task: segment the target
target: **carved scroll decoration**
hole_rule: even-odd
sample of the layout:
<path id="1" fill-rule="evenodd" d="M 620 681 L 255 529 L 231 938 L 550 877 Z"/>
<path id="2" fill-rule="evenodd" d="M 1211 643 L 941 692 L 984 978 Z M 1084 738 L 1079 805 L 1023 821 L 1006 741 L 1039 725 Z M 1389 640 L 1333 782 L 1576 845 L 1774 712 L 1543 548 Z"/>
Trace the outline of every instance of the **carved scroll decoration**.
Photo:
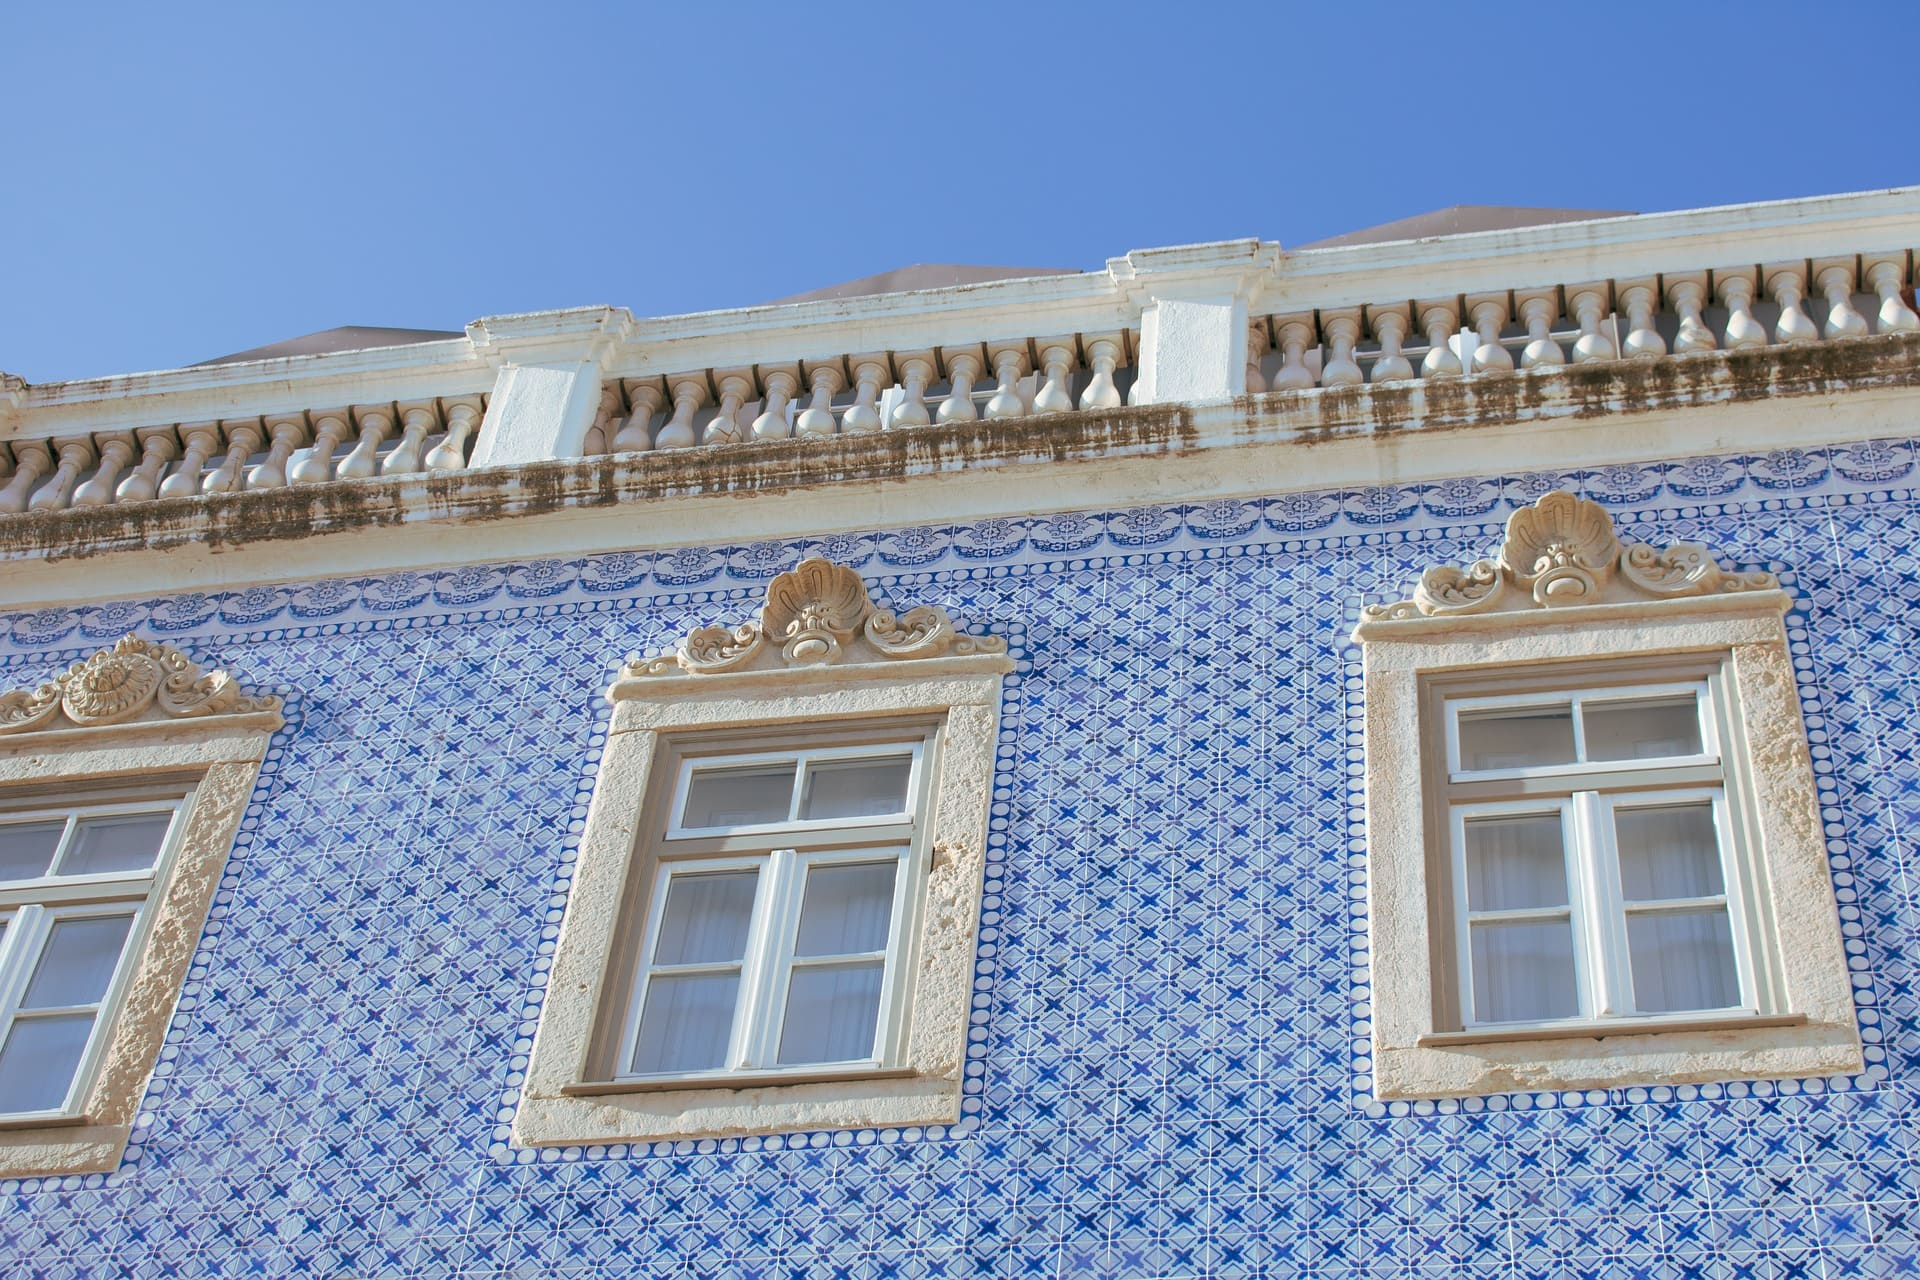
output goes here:
<path id="1" fill-rule="evenodd" d="M 42 730 L 113 725 L 139 720 L 178 720 L 277 711 L 281 702 L 276 696 L 249 697 L 225 671 L 203 672 L 197 664 L 176 648 L 127 634 L 110 649 L 103 649 L 38 687 L 0 693 L 0 735 Z"/>
<path id="2" fill-rule="evenodd" d="M 1707 547 L 1682 541 L 1662 548 L 1637 543 L 1621 544 L 1609 513 L 1597 503 L 1563 491 L 1555 491 L 1514 512 L 1507 522 L 1505 541 L 1494 558 L 1481 560 L 1466 568 L 1444 565 L 1428 568 L 1410 599 L 1366 608 L 1368 620 L 1442 617 L 1663 599 L 1774 589 L 1779 585 L 1772 573 L 1723 571 Z"/>
<path id="3" fill-rule="evenodd" d="M 713 674 L 754 669 L 800 668 L 880 660 L 907 660 L 952 655 L 1005 653 L 1003 638 L 960 634 L 945 611 L 935 605 L 921 605 L 899 613 L 873 605 L 861 576 L 853 568 L 812 557 L 770 581 L 759 619 L 732 626 L 712 625 L 695 628 L 675 649 L 627 665 L 627 675 Z"/>

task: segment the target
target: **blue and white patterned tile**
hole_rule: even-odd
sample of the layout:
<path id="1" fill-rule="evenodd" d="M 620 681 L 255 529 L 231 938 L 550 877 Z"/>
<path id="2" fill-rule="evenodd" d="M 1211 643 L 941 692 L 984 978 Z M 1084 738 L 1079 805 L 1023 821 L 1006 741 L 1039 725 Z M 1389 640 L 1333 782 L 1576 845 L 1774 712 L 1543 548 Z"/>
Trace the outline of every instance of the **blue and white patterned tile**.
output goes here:
<path id="1" fill-rule="evenodd" d="M 202 939 L 126 1164 L 112 1176 L 0 1186 L 0 1265 L 24 1275 L 839 1275 L 1679 1276 L 1892 1274 L 1917 1254 L 1920 1042 L 1920 872 L 1905 835 L 1920 824 L 1920 641 L 1910 620 L 1920 584 L 1920 503 L 1885 486 L 1911 469 L 1911 446 L 1892 440 L 1793 461 L 1730 457 L 1551 477 L 1483 477 L 1361 496 L 1332 493 L 840 535 L 794 543 L 627 553 L 55 610 L 6 619 L 0 664 L 16 684 L 47 675 L 129 628 L 160 634 L 293 697 Z M 1636 537 L 1699 537 L 1733 563 L 1787 568 L 1800 605 L 1789 619 L 1871 1067 L 1855 1080 L 1499 1097 L 1431 1107 L 1376 1106 L 1367 1098 L 1364 882 L 1356 775 L 1345 748 L 1360 706 L 1346 635 L 1361 599 L 1400 595 L 1428 563 L 1468 563 L 1492 549 L 1511 506 L 1558 482 L 1610 502 Z M 516 1153 L 504 1137 L 607 714 L 600 692 L 622 656 L 665 646 L 692 625 L 750 615 L 767 574 L 810 552 L 858 564 L 890 603 L 932 602 L 1012 638 L 962 1125 L 601 1149 Z"/>

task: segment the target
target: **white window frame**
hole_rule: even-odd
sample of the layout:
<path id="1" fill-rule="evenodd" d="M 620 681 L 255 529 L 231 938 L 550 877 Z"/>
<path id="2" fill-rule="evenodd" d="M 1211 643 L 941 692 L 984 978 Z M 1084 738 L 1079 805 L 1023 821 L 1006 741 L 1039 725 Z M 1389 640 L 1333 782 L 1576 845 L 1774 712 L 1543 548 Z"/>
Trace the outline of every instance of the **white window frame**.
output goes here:
<path id="1" fill-rule="evenodd" d="M 0 882 L 0 1046 L 4 1047 L 54 925 L 62 920 L 131 915 L 128 932 L 107 987 L 98 1003 L 32 1011 L 32 1016 L 90 1012 L 95 1019 L 63 1100 L 54 1108 L 0 1113 L 0 1125 L 76 1118 L 91 1089 L 139 956 L 143 952 L 152 920 L 155 889 L 168 880 L 194 790 L 188 785 L 146 797 L 88 802 L 84 799 L 58 806 L 33 806 L 0 810 L 0 827 L 61 819 L 65 822 L 46 876 Z M 168 813 L 169 823 L 153 862 L 146 871 L 69 876 L 58 875 L 59 864 L 71 853 L 78 822 L 85 818 Z"/>
<path id="2" fill-rule="evenodd" d="M 902 1025 L 903 954 L 920 880 L 913 873 L 910 845 L 845 849 L 803 850 L 777 847 L 765 855 L 663 861 L 656 871 L 641 965 L 619 1043 L 622 1061 L 630 1063 L 636 1050 L 640 1020 L 650 982 L 663 967 L 653 963 L 671 879 L 717 871 L 753 869 L 760 873 L 745 949 L 727 1061 L 719 1071 L 733 1078 L 750 1076 L 771 1081 L 829 1071 L 884 1069 L 897 1063 Z M 793 955 L 807 871 L 819 866 L 875 864 L 894 863 L 894 881 L 887 947 L 877 952 L 833 956 L 830 961 L 882 960 L 883 976 L 872 1053 L 852 1060 L 786 1065 L 777 1061 L 787 996 L 796 961 Z M 643 1073 L 625 1069 L 616 1074 L 618 1080 L 693 1081 L 711 1079 L 717 1072 Z M 735 968 L 730 962 L 667 966 L 675 974 Z"/>
<path id="3" fill-rule="evenodd" d="M 776 751 L 725 757 L 690 756 L 682 760 L 676 780 L 670 823 L 663 837 L 668 840 L 731 835 L 785 832 L 802 833 L 842 828 L 900 823 L 910 818 L 920 791 L 925 739 L 921 738 L 892 744 L 828 747 L 782 752 Z M 907 788 L 908 807 L 898 812 L 840 819 L 805 819 L 798 817 L 810 768 L 816 762 L 880 758 L 908 754 L 912 755 Z M 792 760 L 796 766 L 787 819 L 777 822 L 716 827 L 686 827 L 683 820 L 692 777 L 697 770 L 731 770 L 783 763 Z"/>
<path id="4" fill-rule="evenodd" d="M 1454 976 L 1464 1031 L 1591 1030 L 1598 1033 L 1621 1030 L 1623 1024 L 1762 1014 L 1753 938 L 1748 919 L 1750 873 L 1743 867 L 1723 787 L 1614 791 L 1576 790 L 1565 796 L 1450 805 L 1448 826 L 1453 887 Z M 1718 904 L 1728 913 L 1734 962 L 1741 995 L 1739 1004 L 1704 1009 L 1641 1013 L 1636 1009 L 1626 927 L 1630 911 L 1696 909 Z M 1479 1017 L 1474 1007 L 1471 925 L 1487 920 L 1544 920 L 1562 915 L 1569 919 L 1576 990 L 1582 1011 L 1573 1017 L 1538 1020 L 1493 1020 Z M 1617 833 L 1611 816 L 1620 809 L 1645 809 L 1700 804 L 1711 805 L 1723 883 L 1722 894 L 1637 905 L 1625 899 L 1618 862 Z M 1568 893 L 1567 907 L 1472 911 L 1467 900 L 1465 824 L 1484 817 L 1556 816 L 1561 824 Z"/>
<path id="5" fill-rule="evenodd" d="M 1573 770 L 1596 774 L 1644 769 L 1652 765 L 1675 767 L 1720 763 L 1721 753 L 1709 682 L 1702 680 L 1615 687 L 1577 687 L 1518 695 L 1467 696 L 1449 699 L 1445 725 L 1448 772 L 1454 782 L 1556 776 Z M 1577 759 L 1566 764 L 1490 770 L 1467 770 L 1461 765 L 1459 723 L 1462 712 L 1516 710 L 1559 705 L 1570 706 Z M 1703 750 L 1692 755 L 1611 761 L 1586 761 L 1585 706 L 1595 703 L 1642 702 L 1685 695 L 1694 695 Z"/>

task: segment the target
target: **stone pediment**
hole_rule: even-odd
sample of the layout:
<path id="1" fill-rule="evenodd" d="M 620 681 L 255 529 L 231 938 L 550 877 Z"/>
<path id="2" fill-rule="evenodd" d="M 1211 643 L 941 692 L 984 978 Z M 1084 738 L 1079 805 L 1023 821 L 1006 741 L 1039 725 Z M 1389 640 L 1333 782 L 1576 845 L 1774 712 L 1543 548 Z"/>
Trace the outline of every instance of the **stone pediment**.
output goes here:
<path id="1" fill-rule="evenodd" d="M 248 695 L 226 671 L 205 672 L 179 649 L 128 634 L 109 649 L 104 649 L 35 688 L 19 689 L 0 694 L 0 735 L 51 730 L 87 728 L 147 721 L 187 720 L 278 712 L 278 697 Z"/>
<path id="2" fill-rule="evenodd" d="M 1555 491 L 1514 512 L 1507 522 L 1505 540 L 1494 556 L 1464 568 L 1444 564 L 1427 569 L 1410 599 L 1366 608 L 1367 621 L 1488 614 L 1662 600 L 1775 589 L 1779 583 L 1771 572 L 1726 572 L 1705 545 L 1682 541 L 1663 547 L 1619 541 L 1611 515 L 1597 503 L 1565 491 Z"/>
<path id="3" fill-rule="evenodd" d="M 771 580 L 758 618 L 732 626 L 710 625 L 694 629 L 672 650 L 626 665 L 625 676 L 695 675 L 913 660 L 949 655 L 1005 653 L 1004 639 L 960 634 L 943 608 L 924 604 L 899 613 L 874 605 L 857 570 L 814 557 Z"/>

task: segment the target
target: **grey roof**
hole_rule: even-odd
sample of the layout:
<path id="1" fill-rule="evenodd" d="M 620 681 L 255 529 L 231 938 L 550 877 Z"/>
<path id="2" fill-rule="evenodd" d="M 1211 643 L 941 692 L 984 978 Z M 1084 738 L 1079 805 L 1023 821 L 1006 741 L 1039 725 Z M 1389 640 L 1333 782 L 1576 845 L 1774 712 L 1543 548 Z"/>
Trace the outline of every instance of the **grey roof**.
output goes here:
<path id="1" fill-rule="evenodd" d="M 461 337 L 465 331 L 451 331 L 365 326 L 340 326 L 209 360 L 198 362 L 195 367 L 219 365 L 302 355 L 402 346 Z"/>
<path id="2" fill-rule="evenodd" d="M 772 300 L 771 305 L 849 298 L 896 292 L 938 288 L 994 281 L 1080 273 L 1069 268 L 1000 267 L 957 264 L 913 264 L 824 288 Z"/>
<path id="3" fill-rule="evenodd" d="M 1327 248 L 1415 239 L 1482 231 L 1503 230 L 1557 223 L 1632 216 L 1632 211 L 1546 208 L 1473 205 L 1457 205 L 1291 247 L 1303 249 Z"/>

